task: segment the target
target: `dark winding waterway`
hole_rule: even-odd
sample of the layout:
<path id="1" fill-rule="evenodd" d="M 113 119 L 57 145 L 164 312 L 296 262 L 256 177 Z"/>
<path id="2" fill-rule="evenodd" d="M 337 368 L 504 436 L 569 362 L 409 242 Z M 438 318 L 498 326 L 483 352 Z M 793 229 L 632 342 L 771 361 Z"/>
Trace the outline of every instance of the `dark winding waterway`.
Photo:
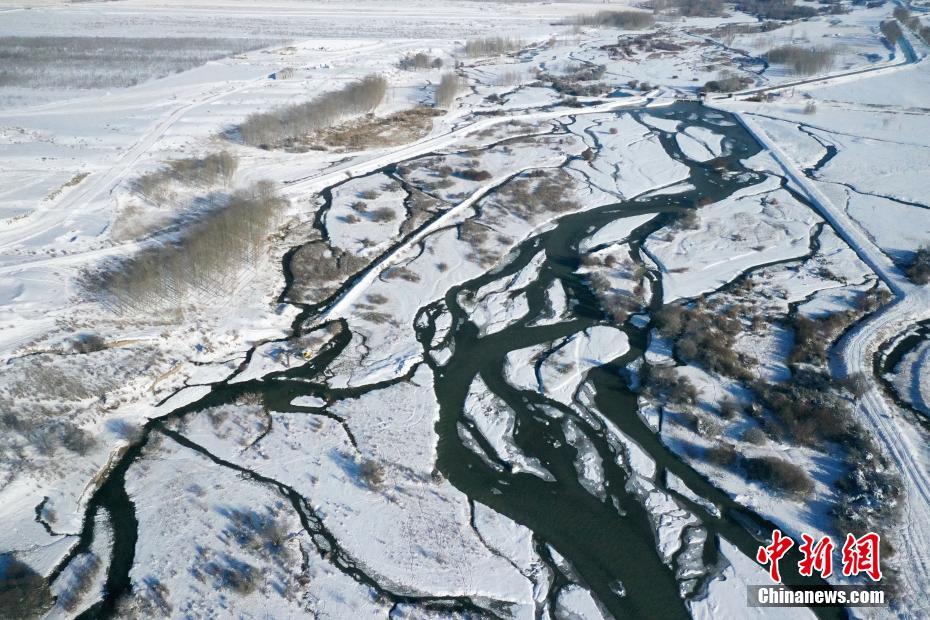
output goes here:
<path id="1" fill-rule="evenodd" d="M 651 109 L 647 113 L 705 126 L 725 135 L 729 153 L 723 160 L 704 165 L 686 161 L 671 134 L 660 136 L 665 150 L 689 166 L 692 191 L 618 203 L 563 217 L 549 230 L 522 242 L 505 268 L 448 291 L 443 304 L 454 320 L 449 337 L 455 353 L 441 368 L 425 355 L 435 372 L 435 390 L 440 403 L 438 468 L 459 490 L 533 530 L 541 557 L 551 560 L 543 542 L 565 557 L 608 611 L 618 617 L 687 618 L 675 573 L 660 559 L 649 517 L 637 498 L 625 489 L 628 474 L 618 465 L 603 428 L 594 428 L 575 412 L 536 393 L 516 389 L 504 382 L 502 368 L 508 351 L 553 341 L 608 320 L 604 310 L 575 271 L 581 262 L 577 244 L 596 229 L 619 218 L 655 211 L 659 216 L 635 230 L 630 240 L 634 258 L 641 261 L 640 243 L 682 209 L 693 208 L 700 199 L 718 200 L 761 179 L 739 163 L 761 148 L 737 123 L 723 127 L 715 121 L 728 116 L 693 104 L 680 103 L 667 108 Z M 658 465 L 657 485 L 663 489 L 666 471 L 680 477 L 694 492 L 721 507 L 721 517 L 714 517 L 682 496 L 672 495 L 698 517 L 709 534 L 703 555 L 706 565 L 718 565 L 716 535 L 723 536 L 752 558 L 760 541 L 769 537 L 771 524 L 734 503 L 668 449 L 638 416 L 636 396 L 628 387 L 622 368 L 643 353 L 647 332 L 628 323 L 622 326 L 632 344 L 630 352 L 588 374 L 598 410 L 647 451 Z M 111 515 L 114 538 L 104 600 L 83 614 L 84 618 L 112 617 L 119 597 L 128 592 L 138 530 L 133 504 L 125 489 L 125 472 L 136 463 L 152 433 L 163 433 L 194 450 L 198 447 L 164 427 L 164 418 L 146 423 L 136 443 L 125 452 L 90 500 L 80 541 L 71 556 L 91 548 L 94 517 L 101 508 Z M 491 468 L 461 441 L 457 430 L 467 390 L 477 375 L 517 413 L 516 443 L 526 454 L 538 458 L 557 480 L 548 483 L 532 475 Z M 349 341 L 346 331 L 312 363 L 276 376 L 280 380 L 216 384 L 208 396 L 167 416 L 175 419 L 233 401 L 243 393 L 261 393 L 271 410 L 296 411 L 288 404 L 295 396 L 311 394 L 333 399 L 352 397 L 372 388 L 332 390 L 313 380 Z M 539 279 L 527 288 L 530 315 L 499 332 L 481 337 L 456 301 L 458 295 L 521 269 L 540 250 L 547 256 Z M 277 489 L 288 500 L 308 531 L 330 548 L 326 555 L 342 570 L 396 602 L 414 602 L 480 612 L 468 599 L 437 600 L 403 596 L 383 589 L 348 559 L 305 500 L 291 488 L 214 457 L 215 462 Z M 575 467 L 575 450 L 565 438 L 561 425 L 539 413 L 540 403 L 558 407 L 586 433 L 603 459 L 608 501 L 599 500 L 581 485 Z M 557 279 L 569 293 L 570 318 L 554 325 L 532 326 L 527 324 L 546 310 L 545 289 Z M 443 308 L 436 304 L 421 310 L 431 317 L 417 335 L 426 348 L 433 338 L 433 319 Z M 787 584 L 812 583 L 796 574 L 796 555 L 782 561 L 782 573 Z M 321 307 L 306 306 L 294 325 L 295 337 Z M 661 306 L 662 289 L 657 274 L 652 274 L 652 307 Z M 843 610 L 819 610 L 820 617 L 844 616 Z M 566 579 L 558 575 L 549 597 Z M 622 583 L 625 595 L 617 595 L 617 583 Z"/>

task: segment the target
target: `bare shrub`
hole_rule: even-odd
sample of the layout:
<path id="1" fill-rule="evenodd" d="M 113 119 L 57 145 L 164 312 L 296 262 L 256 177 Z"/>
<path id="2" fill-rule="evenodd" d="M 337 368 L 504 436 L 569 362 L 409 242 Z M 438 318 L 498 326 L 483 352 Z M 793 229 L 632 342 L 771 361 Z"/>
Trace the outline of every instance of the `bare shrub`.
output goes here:
<path id="1" fill-rule="evenodd" d="M 446 73 L 441 78 L 435 90 L 434 99 L 437 107 L 447 109 L 451 107 L 455 100 L 457 94 L 462 86 L 462 81 L 460 77 L 453 73 Z"/>
<path id="2" fill-rule="evenodd" d="M 726 397 L 719 402 L 719 413 L 724 419 L 731 420 L 740 416 L 743 412 L 743 408 L 731 397 Z"/>
<path id="3" fill-rule="evenodd" d="M 251 114 L 237 129 L 238 137 L 247 145 L 265 148 L 278 148 L 290 146 L 312 131 L 333 125 L 337 120 L 350 116 L 371 112 L 382 102 L 387 89 L 387 81 L 383 76 L 370 75 L 357 82 L 347 85 L 341 90 L 325 93 L 307 102 L 281 107 L 268 112 Z"/>
<path id="4" fill-rule="evenodd" d="M 805 47 L 794 45 L 783 45 L 770 50 L 764 55 L 770 63 L 788 65 L 795 74 L 806 75 L 823 72 L 830 69 L 835 64 L 836 48 L 825 48 Z"/>
<path id="5" fill-rule="evenodd" d="M 902 23 L 907 23 L 909 20 L 911 15 L 909 9 L 904 6 L 896 5 L 893 11 L 893 15 L 895 19 Z"/>
<path id="6" fill-rule="evenodd" d="M 383 465 L 371 459 L 366 459 L 359 464 L 358 471 L 359 477 L 363 484 L 373 490 L 380 490 L 384 482 L 385 472 Z"/>
<path id="7" fill-rule="evenodd" d="M 759 445 L 764 445 L 767 440 L 767 435 L 763 430 L 757 427 L 752 427 L 745 431 L 742 436 L 742 440 L 748 443 Z"/>
<path id="8" fill-rule="evenodd" d="M 750 479 L 757 480 L 769 485 L 781 493 L 800 499 L 808 497 L 814 489 L 813 479 L 798 465 L 774 456 L 744 458 L 744 466 Z"/>
<path id="9" fill-rule="evenodd" d="M 491 179 L 493 175 L 489 172 L 485 170 L 468 168 L 468 169 L 457 170 L 454 175 L 466 180 L 478 182 Z"/>
<path id="10" fill-rule="evenodd" d="M 381 207 L 370 212 L 369 217 L 372 221 L 381 223 L 393 221 L 396 217 L 395 213 L 390 207 Z"/>
<path id="11" fill-rule="evenodd" d="M 76 174 L 70 179 L 64 183 L 58 188 L 53 191 L 47 196 L 46 200 L 50 201 L 56 198 L 66 189 L 77 185 L 85 179 L 91 173 L 87 172 L 82 172 Z M 2 72 L 0 72 L 0 85 L 2 85 Z"/>
<path id="12" fill-rule="evenodd" d="M 204 564 L 201 570 L 205 574 L 213 578 L 214 586 L 218 588 L 231 590 L 238 594 L 243 595 L 251 593 L 259 586 L 261 579 L 261 572 L 253 566 L 228 554 L 224 553 L 218 558 Z"/>
<path id="13" fill-rule="evenodd" d="M 738 462 L 739 456 L 732 444 L 724 443 L 717 446 L 713 446 L 705 450 L 705 457 L 708 462 L 718 467 L 729 468 L 735 467 Z"/>
<path id="14" fill-rule="evenodd" d="M 696 209 L 684 209 L 678 213 L 674 221 L 674 227 L 680 230 L 696 230 L 700 228 L 701 218 L 700 220 L 700 215 Z"/>
<path id="15" fill-rule="evenodd" d="M 74 351 L 81 354 L 85 354 L 100 351 L 106 348 L 106 342 L 102 337 L 97 334 L 79 334 L 72 342 L 72 347 Z"/>
<path id="16" fill-rule="evenodd" d="M 238 548 L 246 550 L 259 557 L 282 564 L 286 564 L 288 557 L 286 543 L 289 538 L 285 523 L 277 517 L 271 507 L 263 511 L 257 511 L 249 509 L 232 509 L 224 511 L 230 523 L 224 530 L 224 534 L 233 540 Z"/>

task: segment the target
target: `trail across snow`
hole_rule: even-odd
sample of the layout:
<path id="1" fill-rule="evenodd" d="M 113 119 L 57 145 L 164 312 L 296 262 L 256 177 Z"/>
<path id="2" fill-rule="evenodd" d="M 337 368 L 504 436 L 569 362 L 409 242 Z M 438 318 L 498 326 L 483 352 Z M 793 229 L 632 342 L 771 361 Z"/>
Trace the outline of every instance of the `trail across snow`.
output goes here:
<path id="1" fill-rule="evenodd" d="M 38 266 L 65 265 L 100 259 L 134 249 L 136 242 L 129 242 L 104 248 L 71 253 L 65 256 L 49 257 L 24 256 L 14 253 L 4 256 L 2 252 L 43 234 L 61 224 L 84 206 L 92 203 L 102 195 L 112 192 L 132 172 L 134 165 L 166 135 L 176 123 L 193 110 L 268 81 L 267 72 L 263 71 L 260 77 L 230 83 L 219 88 L 213 83 L 195 90 L 164 114 L 107 168 L 92 172 L 72 190 L 64 193 L 59 199 L 40 205 L 26 217 L 5 226 L 0 233 L 0 275 L 7 275 Z M 34 110 L 26 113 L 44 113 L 74 103 L 70 101 L 41 107 L 40 111 Z M 362 46 L 364 52 L 390 47 L 386 41 Z M 356 48 L 351 51 L 330 56 L 331 61 L 357 54 L 361 48 Z"/>

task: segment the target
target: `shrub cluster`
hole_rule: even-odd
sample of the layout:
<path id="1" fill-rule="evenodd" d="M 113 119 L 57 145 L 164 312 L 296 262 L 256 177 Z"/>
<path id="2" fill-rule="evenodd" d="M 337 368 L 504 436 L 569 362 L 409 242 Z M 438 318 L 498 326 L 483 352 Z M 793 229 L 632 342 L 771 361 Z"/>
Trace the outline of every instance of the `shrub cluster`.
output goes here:
<path id="1" fill-rule="evenodd" d="M 302 246 L 291 256 L 288 267 L 293 277 L 293 288 L 290 294 L 306 303 L 319 303 L 335 292 L 342 283 L 363 269 L 369 262 L 365 259 L 332 247 L 324 241 L 313 241 Z"/>
<path id="2" fill-rule="evenodd" d="M 653 397 L 673 405 L 693 405 L 697 399 L 697 389 L 687 377 L 679 374 L 674 368 L 658 367 L 644 365 L 642 371 L 642 381 L 648 393 Z"/>
<path id="3" fill-rule="evenodd" d="M 597 255 L 590 254 L 585 257 L 583 261 L 586 266 L 611 270 L 618 276 L 631 280 L 634 284 L 632 291 L 614 289 L 609 278 L 604 273 L 596 271 L 589 276 L 589 285 L 607 312 L 615 323 L 624 323 L 629 317 L 630 313 L 640 311 L 643 305 L 644 288 L 643 281 L 647 273 L 646 268 L 642 265 L 638 265 L 628 258 L 619 262 L 614 255 L 609 254 L 601 260 Z"/>
<path id="4" fill-rule="evenodd" d="M 0 464 L 7 466 L 16 466 L 23 457 L 23 450 L 32 450 L 42 457 L 50 457 L 62 449 L 77 455 L 85 455 L 98 444 L 94 435 L 78 426 L 73 420 L 73 409 L 63 406 L 53 406 L 34 405 L 27 407 L 17 405 L 11 400 L 0 398 Z"/>
<path id="5" fill-rule="evenodd" d="M 502 187 L 499 194 L 509 211 L 525 218 L 536 212 L 561 213 L 578 210 L 579 204 L 567 195 L 572 188 L 570 176 L 563 172 L 552 173 L 545 171 L 524 175 Z"/>
<path id="6" fill-rule="evenodd" d="M 737 313 L 719 313 L 708 309 L 701 304 L 697 304 L 691 308 L 679 305 L 666 305 L 656 315 L 656 322 L 660 333 L 664 336 L 675 340 L 675 352 L 683 361 L 695 363 L 710 371 L 738 379 L 752 379 L 751 369 L 757 361 L 736 351 L 736 337 L 744 328 Z"/>
<path id="7" fill-rule="evenodd" d="M 840 532 L 851 532 L 858 535 L 871 531 L 886 531 L 898 518 L 902 509 L 904 492 L 901 479 L 867 433 L 862 428 L 856 428 L 850 435 L 847 445 L 851 467 L 835 484 L 841 495 L 841 499 L 831 510 L 836 530 Z"/>
<path id="8" fill-rule="evenodd" d="M 787 361 L 793 364 L 803 363 L 821 366 L 825 364 L 830 346 L 842 332 L 865 314 L 872 312 L 890 300 L 890 293 L 884 289 L 873 289 L 861 298 L 855 308 L 830 314 L 820 319 L 812 319 L 799 314 L 792 319 L 791 326 L 795 333 L 795 343 Z"/>
<path id="9" fill-rule="evenodd" d="M 47 609 L 51 602 L 51 593 L 46 579 L 25 563 L 16 558 L 13 552 L 1 552 L 0 557 L 0 607 L 5 617 L 16 618 L 33 618 L 45 615 L 43 612 Z"/>
<path id="10" fill-rule="evenodd" d="M 577 66 L 561 75 L 556 75 L 545 73 L 538 74 L 537 78 L 541 81 L 549 83 L 552 88 L 563 95 L 575 97 L 582 96 L 599 96 L 610 90 L 610 86 L 596 81 L 602 78 L 607 68 L 603 65 Z"/>
<path id="11" fill-rule="evenodd" d="M 102 567 L 101 559 L 94 553 L 90 552 L 81 554 L 74 558 L 69 565 L 67 571 L 63 576 L 66 580 L 65 586 L 58 595 L 56 603 L 62 609 L 72 613 L 88 592 L 93 584 L 95 577 Z"/>
<path id="12" fill-rule="evenodd" d="M 814 483 L 808 474 L 799 466 L 786 460 L 773 456 L 743 458 L 743 465 L 750 480 L 758 480 L 773 487 L 780 492 L 798 499 L 803 499 L 809 496 L 814 488 Z"/>
<path id="13" fill-rule="evenodd" d="M 769 433 L 779 438 L 787 438 L 797 445 L 821 446 L 826 442 L 841 442 L 847 440 L 851 431 L 853 417 L 846 400 L 840 395 L 843 390 L 826 372 L 805 368 L 795 370 L 790 383 L 770 383 L 760 380 L 753 383 L 752 388 L 758 402 L 773 415 L 774 423 L 765 424 Z"/>
<path id="14" fill-rule="evenodd" d="M 753 85 L 753 79 L 747 76 L 741 76 L 727 72 L 725 72 L 716 79 L 706 82 L 703 88 L 704 92 L 732 92 L 744 89 Z"/>

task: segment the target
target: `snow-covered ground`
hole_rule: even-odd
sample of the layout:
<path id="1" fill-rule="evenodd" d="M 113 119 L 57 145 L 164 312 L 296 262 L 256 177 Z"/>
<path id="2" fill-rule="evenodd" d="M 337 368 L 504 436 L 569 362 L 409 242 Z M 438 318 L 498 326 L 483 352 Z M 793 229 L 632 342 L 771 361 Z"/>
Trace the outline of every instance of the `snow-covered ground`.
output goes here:
<path id="1" fill-rule="evenodd" d="M 718 17 L 659 17 L 656 26 L 640 31 L 572 23 L 577 14 L 632 7 L 629 3 L 296 2 L 126 0 L 116 3 L 44 2 L 2 9 L 3 34 L 54 48 L 55 36 L 146 38 L 147 50 L 177 43 L 162 64 L 76 66 L 51 56 L 33 85 L 0 80 L 0 441 L 0 549 L 47 580 L 42 612 L 70 618 L 100 601 L 124 615 L 205 617 L 211 614 L 344 617 L 609 617 L 628 593 L 621 584 L 592 584 L 536 532 L 470 496 L 440 457 L 443 442 L 461 441 L 501 480 L 530 480 L 556 492 L 571 481 L 623 518 L 623 500 L 640 505 L 655 553 L 693 618 L 746 617 L 744 585 L 760 582 L 758 565 L 721 536 L 717 561 L 705 563 L 705 547 L 727 498 L 793 533 L 830 531 L 829 514 L 845 465 L 838 453 L 779 440 L 749 441 L 760 419 L 715 420 L 722 397 L 748 398 L 740 382 L 676 357 L 675 344 L 651 325 L 654 305 L 715 298 L 753 313 L 732 346 L 765 382 L 790 381 L 794 315 L 817 320 L 849 310 L 875 291 L 889 290 L 898 298 L 846 332 L 831 358 L 834 375 L 863 372 L 868 389 L 855 405 L 858 417 L 902 475 L 906 499 L 893 562 L 907 596 L 891 614 L 920 616 L 927 608 L 930 466 L 925 431 L 874 383 L 871 358 L 892 336 L 929 317 L 930 293 L 902 273 L 918 247 L 930 237 L 930 211 L 923 188 L 929 165 L 928 67 L 880 38 L 891 4 L 788 22 L 762 32 L 755 17 L 730 8 Z M 129 308 L 97 293 L 95 273 L 173 245 L 221 211 L 229 196 L 270 180 L 283 200 L 271 230 L 247 232 L 261 252 L 229 267 L 221 287 L 199 272 L 194 293 L 152 259 L 137 271 L 140 282 L 154 272 L 171 298 Z M 307 101 L 373 74 L 386 79 L 386 93 L 370 115 L 340 116 L 331 130 L 345 139 L 335 147 L 319 134 L 282 148 L 247 146 L 235 128 L 248 116 Z M 627 377 L 634 386 L 645 363 L 687 378 L 697 387 L 693 405 L 663 407 L 641 391 L 638 412 L 598 409 L 592 369 L 628 356 Z M 747 457 L 778 455 L 802 466 L 814 482 L 803 504 L 702 457 L 723 442 Z M 713 183 L 736 182 L 730 133 L 745 127 L 764 150 L 744 163 L 760 180 L 697 209 L 691 226 L 655 219 L 711 176 Z M 504 363 L 500 378 L 470 374 L 453 420 L 437 386 L 462 372 L 454 341 L 471 333 Z M 732 73 L 765 92 L 714 100 L 701 114 L 671 119 L 656 110 Z M 145 192 L 145 175 L 223 150 L 237 163 L 223 180 L 179 181 Z M 907 353 L 888 378 L 905 405 L 927 414 L 927 342 Z M 831 47 L 836 58 L 810 82 L 761 56 L 776 46 Z M 660 206 L 592 227 L 572 242 L 579 260 L 554 253 L 563 221 L 645 201 Z M 567 469 L 540 455 L 525 439 L 540 423 L 553 450 L 571 450 Z M 390 134 L 366 132 L 391 114 L 429 112 Z M 436 83 L 455 72 L 460 83 L 455 101 L 437 109 Z M 239 241 L 225 237 L 195 258 L 211 265 Z M 687 483 L 659 463 L 671 454 L 699 475 Z M 629 322 L 603 305 L 618 295 L 636 299 Z M 655 445 L 626 433 L 641 419 L 657 434 Z M 466 51 L 491 32 L 505 53 Z M 507 269 L 532 240 L 541 240 L 520 269 Z M 694 482 L 710 483 L 726 495 L 709 501 Z M 428 67 L 406 70 L 400 61 L 420 53 Z M 651 330 L 646 352 L 641 351 L 632 328 Z M 636 240 L 633 231 L 656 222 L 653 233 Z"/>

